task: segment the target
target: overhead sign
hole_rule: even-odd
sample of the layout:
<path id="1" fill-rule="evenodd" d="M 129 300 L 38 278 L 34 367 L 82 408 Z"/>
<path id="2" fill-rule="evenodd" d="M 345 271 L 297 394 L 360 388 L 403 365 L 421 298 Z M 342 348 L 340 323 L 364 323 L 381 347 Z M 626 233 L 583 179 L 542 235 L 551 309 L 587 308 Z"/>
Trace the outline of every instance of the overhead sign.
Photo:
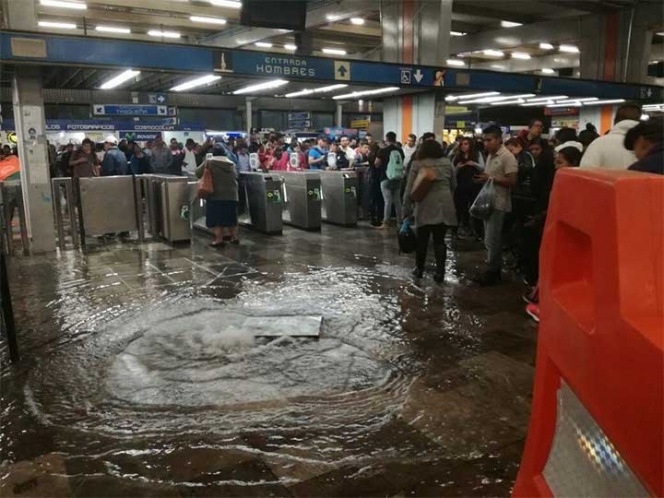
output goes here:
<path id="1" fill-rule="evenodd" d="M 168 99 L 166 94 L 162 93 L 155 93 L 153 94 L 148 94 L 148 103 L 151 104 L 165 105 L 168 103 Z"/>
<path id="2" fill-rule="evenodd" d="M 311 121 L 309 120 L 289 120 L 288 123 L 288 127 L 291 128 L 311 128 Z"/>
<path id="3" fill-rule="evenodd" d="M 349 61 L 342 61 L 334 60 L 334 79 L 338 80 L 347 81 L 351 81 L 351 65 Z"/>
<path id="4" fill-rule="evenodd" d="M 124 139 L 128 141 L 137 141 L 141 142 L 154 140 L 160 133 L 158 132 L 145 132 L 123 131 L 119 131 L 119 139 Z"/>
<path id="5" fill-rule="evenodd" d="M 351 128 L 356 129 L 364 129 L 368 128 L 370 122 L 371 121 L 367 119 L 364 119 L 360 120 L 352 120 L 350 124 Z"/>
<path id="6" fill-rule="evenodd" d="M 169 107 L 162 105 L 109 105 L 93 104 L 93 115 L 102 116 L 169 116 Z"/>
<path id="7" fill-rule="evenodd" d="M 309 112 L 291 112 L 293 113 L 288 113 L 288 119 L 289 121 L 298 120 L 307 120 L 311 119 L 311 113 Z"/>
<path id="8" fill-rule="evenodd" d="M 46 120 L 46 127 L 47 132 L 112 132 L 120 130 L 126 131 L 143 132 L 182 131 L 204 131 L 203 124 L 196 122 L 177 122 L 172 118 L 165 118 L 162 120 L 157 120 L 152 122 L 119 120 L 110 121 L 100 120 L 70 121 L 72 120 Z M 3 128 L 9 130 L 15 130 L 15 124 L 13 120 L 5 120 L 3 124 Z"/>

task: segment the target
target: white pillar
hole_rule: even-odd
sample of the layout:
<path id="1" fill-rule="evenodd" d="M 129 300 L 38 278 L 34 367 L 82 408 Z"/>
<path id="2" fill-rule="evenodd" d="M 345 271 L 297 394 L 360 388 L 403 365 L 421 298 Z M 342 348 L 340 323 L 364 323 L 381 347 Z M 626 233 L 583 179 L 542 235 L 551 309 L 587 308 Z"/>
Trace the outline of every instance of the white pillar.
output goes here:
<path id="1" fill-rule="evenodd" d="M 245 102 L 245 110 L 246 114 L 245 121 L 245 128 L 248 134 L 250 134 L 253 127 L 252 119 L 253 117 L 252 102 L 253 98 L 250 97 L 246 97 Z"/>
<path id="2" fill-rule="evenodd" d="M 338 127 L 342 127 L 343 125 L 343 103 L 339 102 L 336 103 L 335 122 L 335 126 Z"/>

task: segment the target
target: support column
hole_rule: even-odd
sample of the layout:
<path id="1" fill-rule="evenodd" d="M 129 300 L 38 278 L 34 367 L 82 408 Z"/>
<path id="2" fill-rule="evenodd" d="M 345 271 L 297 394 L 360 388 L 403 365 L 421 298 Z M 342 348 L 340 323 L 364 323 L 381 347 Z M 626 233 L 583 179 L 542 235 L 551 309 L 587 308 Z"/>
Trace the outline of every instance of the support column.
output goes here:
<path id="1" fill-rule="evenodd" d="M 403 64 L 414 72 L 419 64 L 445 67 L 449 52 L 449 45 L 452 9 L 452 0 L 402 0 L 383 3 L 381 10 L 382 40 L 382 51 L 383 61 Z M 432 91 L 428 93 L 409 96 L 388 98 L 384 99 L 384 130 L 396 132 L 399 140 L 405 140 L 408 134 L 414 133 L 419 137 L 423 133 L 432 131 L 441 138 L 444 125 L 444 103 L 441 92 Z"/>
<path id="2" fill-rule="evenodd" d="M 23 67 L 19 65 L 16 69 L 12 85 L 12 99 L 18 142 L 18 149 L 21 172 L 21 181 L 30 247 L 30 252 L 34 254 L 54 251 L 56 247 L 54 219 L 52 204 L 47 142 L 41 76 L 38 67 Z M 5 24 L 10 30 L 36 31 L 37 23 L 36 2 L 16 0 L 4 0 L 2 4 Z"/>
<path id="3" fill-rule="evenodd" d="M 253 124 L 252 120 L 253 116 L 252 103 L 253 97 L 245 97 L 245 129 L 249 135 L 253 127 Z"/>
<path id="4" fill-rule="evenodd" d="M 42 89 L 39 68 L 17 66 L 13 82 L 13 104 L 18 142 L 18 149 L 21 168 L 21 181 L 26 215 L 28 234 L 30 238 L 30 250 L 32 254 L 54 251 L 56 247 L 54 219 L 52 204 L 47 142 Z"/>
<path id="5" fill-rule="evenodd" d="M 335 126 L 338 127 L 342 127 L 343 125 L 343 103 L 339 102 L 336 102 L 335 121 Z"/>

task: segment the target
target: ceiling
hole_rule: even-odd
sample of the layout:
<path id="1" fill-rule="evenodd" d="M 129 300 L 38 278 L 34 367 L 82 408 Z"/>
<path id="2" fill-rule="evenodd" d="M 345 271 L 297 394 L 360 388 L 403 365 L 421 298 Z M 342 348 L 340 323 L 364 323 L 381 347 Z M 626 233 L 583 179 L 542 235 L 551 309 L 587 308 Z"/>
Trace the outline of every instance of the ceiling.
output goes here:
<path id="1" fill-rule="evenodd" d="M 4 0 L 10 2 L 33 2 L 40 21 L 74 24 L 74 29 L 39 27 L 38 31 L 100 36 L 112 38 L 158 41 L 162 39 L 147 35 L 150 30 L 177 32 L 181 38 L 162 38 L 170 43 L 183 43 L 228 46 L 285 53 L 292 53 L 284 46 L 296 44 L 293 33 L 283 30 L 244 27 L 239 24 L 240 9 L 227 6 L 229 0 L 87 0 L 64 0 L 85 3 L 87 8 L 82 10 L 43 5 L 44 0 Z M 464 39 L 484 33 L 494 33 L 501 29 L 509 37 L 510 30 L 501 26 L 501 21 L 525 24 L 547 22 L 556 23 L 562 28 L 582 15 L 603 13 L 628 8 L 634 4 L 634 0 L 452 0 L 452 31 L 465 33 Z M 313 55 L 324 55 L 321 49 L 328 48 L 346 51 L 349 58 L 375 59 L 380 57 L 381 37 L 381 5 L 395 0 L 308 0 L 307 33 L 313 36 Z M 466 66 L 502 71 L 535 72 L 545 67 L 554 69 L 579 67 L 579 55 L 560 54 L 556 56 L 533 43 L 524 43 L 509 47 L 511 52 L 516 51 L 530 55 L 532 62 L 510 61 L 509 54 L 497 57 L 478 51 L 451 55 L 461 55 Z M 110 33 L 97 31 L 98 26 L 129 29 L 132 33 Z M 193 16 L 225 20 L 225 25 L 192 21 Z M 661 46 L 664 37 L 655 36 L 655 42 L 661 45 L 656 55 L 664 60 L 664 51 Z M 578 44 L 577 39 L 561 39 L 560 43 Z M 361 18 L 365 24 L 357 25 L 352 23 L 350 18 Z M 256 47 L 255 42 L 272 44 L 272 47 Z"/>

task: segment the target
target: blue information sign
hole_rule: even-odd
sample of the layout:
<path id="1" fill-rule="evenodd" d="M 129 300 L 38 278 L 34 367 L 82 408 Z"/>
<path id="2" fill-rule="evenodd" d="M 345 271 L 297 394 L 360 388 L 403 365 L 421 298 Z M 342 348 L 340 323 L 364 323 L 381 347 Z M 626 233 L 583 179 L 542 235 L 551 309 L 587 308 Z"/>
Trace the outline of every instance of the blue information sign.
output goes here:
<path id="1" fill-rule="evenodd" d="M 148 94 L 148 100 L 149 104 L 165 105 L 168 103 L 168 99 L 166 94 L 162 93 L 156 93 L 154 94 Z"/>
<path id="2" fill-rule="evenodd" d="M 93 104 L 93 115 L 100 116 L 169 116 L 169 109 L 167 106 L 157 105 L 111 105 Z"/>

